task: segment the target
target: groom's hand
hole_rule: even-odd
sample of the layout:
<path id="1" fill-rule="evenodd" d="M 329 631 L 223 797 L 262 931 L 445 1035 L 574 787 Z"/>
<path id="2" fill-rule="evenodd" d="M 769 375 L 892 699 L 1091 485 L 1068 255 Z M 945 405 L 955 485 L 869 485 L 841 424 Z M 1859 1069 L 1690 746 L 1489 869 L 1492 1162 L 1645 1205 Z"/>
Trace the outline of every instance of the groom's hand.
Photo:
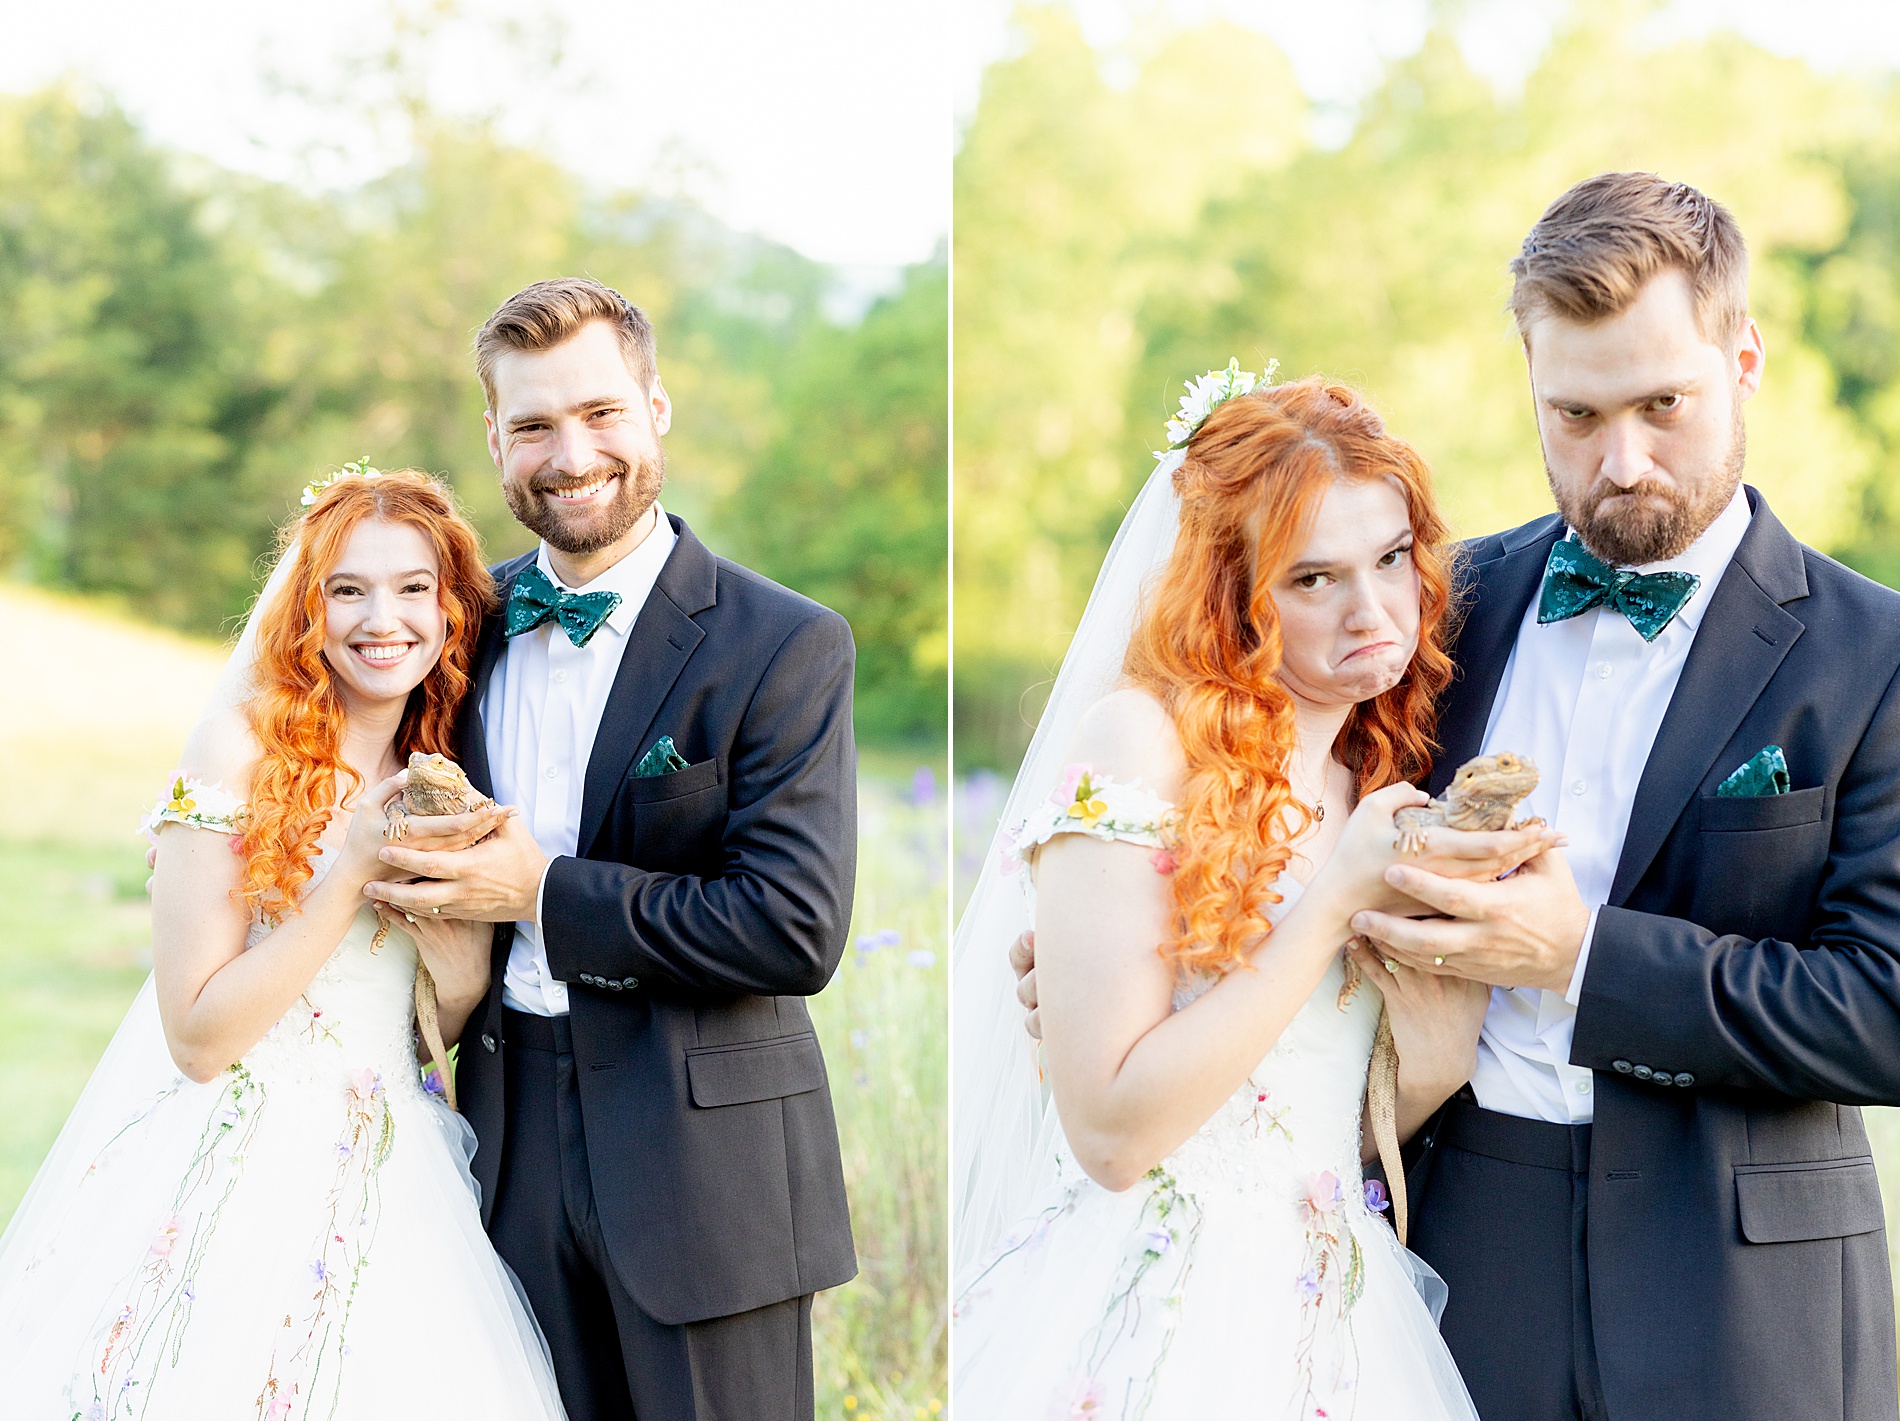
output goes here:
<path id="1" fill-rule="evenodd" d="M 1033 930 L 1026 930 L 1015 940 L 1009 951 L 1009 961 L 1018 978 L 1017 995 L 1026 1012 L 1025 1027 L 1031 1037 L 1040 1040 L 1039 997 L 1035 979 L 1034 938 Z"/>
<path id="2" fill-rule="evenodd" d="M 391 845 L 380 850 L 381 861 L 425 880 L 412 883 L 374 882 L 366 886 L 365 894 L 411 914 L 434 914 L 438 908 L 442 916 L 493 922 L 534 921 L 541 880 L 549 860 L 518 815 L 506 817 L 498 830 L 478 844 L 452 851 L 431 851 Z"/>
<path id="3" fill-rule="evenodd" d="M 1386 882 L 1443 917 L 1407 918 L 1369 910 L 1356 913 L 1350 922 L 1355 931 L 1378 944 L 1382 953 L 1412 967 L 1507 987 L 1536 987 L 1563 993 L 1569 989 L 1590 917 L 1561 851 L 1549 849 L 1508 877 L 1491 883 L 1449 878 L 1401 863 L 1386 869 Z"/>

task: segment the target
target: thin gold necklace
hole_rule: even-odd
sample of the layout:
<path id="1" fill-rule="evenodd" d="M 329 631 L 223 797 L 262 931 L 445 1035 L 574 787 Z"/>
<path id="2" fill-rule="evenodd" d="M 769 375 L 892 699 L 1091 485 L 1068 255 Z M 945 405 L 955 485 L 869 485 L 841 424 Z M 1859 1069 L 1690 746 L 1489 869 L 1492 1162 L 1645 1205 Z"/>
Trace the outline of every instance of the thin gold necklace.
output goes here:
<path id="1" fill-rule="evenodd" d="M 1329 779 L 1331 762 L 1329 757 L 1323 769 L 1319 794 L 1310 805 L 1312 821 L 1315 826 L 1323 824 L 1326 815 L 1324 796 Z M 1288 781 L 1291 785 L 1291 775 Z"/>

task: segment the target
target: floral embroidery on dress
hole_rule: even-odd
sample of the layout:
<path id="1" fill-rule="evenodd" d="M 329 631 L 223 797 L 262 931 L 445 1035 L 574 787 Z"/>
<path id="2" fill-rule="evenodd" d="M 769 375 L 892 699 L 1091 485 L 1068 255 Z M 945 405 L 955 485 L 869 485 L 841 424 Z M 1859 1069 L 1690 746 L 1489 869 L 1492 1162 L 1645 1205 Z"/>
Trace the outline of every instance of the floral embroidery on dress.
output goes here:
<path id="1" fill-rule="evenodd" d="M 1088 762 L 1071 763 L 1052 792 L 1006 835 L 1010 846 L 1005 852 L 1003 867 L 1006 874 L 1031 861 L 1037 849 L 1060 833 L 1085 833 L 1100 840 L 1130 842 L 1156 851 L 1149 858 L 1158 873 L 1173 873 L 1172 843 L 1180 815 L 1173 805 L 1135 781 L 1124 783 L 1096 774 Z"/>
<path id="2" fill-rule="evenodd" d="M 1204 1217 L 1197 1197 L 1183 1190 L 1166 1164 L 1154 1167 L 1145 1177 L 1150 1185 L 1135 1234 L 1115 1278 L 1102 1318 L 1085 1338 L 1067 1415 L 1076 1418 L 1114 1417 L 1137 1421 L 1146 1415 L 1180 1322 L 1182 1303 Z"/>
<path id="3" fill-rule="evenodd" d="M 347 1325 L 381 1216 L 380 1170 L 393 1152 L 394 1124 L 383 1079 L 375 1069 L 366 1066 L 353 1074 L 345 1094 L 345 1125 L 335 1148 L 335 1176 L 325 1199 L 327 1212 L 309 1264 L 310 1291 L 302 1319 L 285 1314 L 264 1383 L 256 1399 L 258 1421 L 281 1421 L 292 1416 L 334 1415 L 340 1399 L 341 1363 L 348 1354 Z M 320 1411 L 321 1398 L 327 1394 L 328 1406 Z"/>
<path id="4" fill-rule="evenodd" d="M 1296 1399 L 1300 1418 L 1339 1418 L 1350 1414 L 1350 1396 L 1357 1374 L 1357 1358 L 1350 1316 L 1365 1287 L 1365 1263 L 1362 1248 L 1346 1216 L 1346 1191 L 1340 1178 L 1328 1169 L 1310 1176 L 1300 1204 L 1306 1219 L 1306 1245 L 1296 1285 L 1300 1295 L 1300 1334 L 1295 1347 L 1295 1364 L 1300 1392 Z"/>
<path id="5" fill-rule="evenodd" d="M 241 1065 L 233 1065 L 208 1114 L 187 1173 L 174 1192 L 169 1213 L 155 1221 L 151 1241 L 126 1280 L 91 1377 L 92 1395 L 87 1420 L 112 1421 L 142 1416 L 150 1404 L 157 1379 L 169 1359 L 175 1363 L 196 1297 L 195 1278 L 224 1210 L 242 1174 L 245 1151 L 255 1133 L 266 1102 L 264 1087 Z M 85 1173 L 89 1180 L 119 1137 L 115 1135 Z"/>
<path id="6" fill-rule="evenodd" d="M 158 830 L 166 823 L 176 823 L 236 836 L 241 830 L 247 806 L 220 786 L 181 776 L 175 780 L 170 792 L 162 795 L 140 820 L 139 832 L 155 842 Z"/>

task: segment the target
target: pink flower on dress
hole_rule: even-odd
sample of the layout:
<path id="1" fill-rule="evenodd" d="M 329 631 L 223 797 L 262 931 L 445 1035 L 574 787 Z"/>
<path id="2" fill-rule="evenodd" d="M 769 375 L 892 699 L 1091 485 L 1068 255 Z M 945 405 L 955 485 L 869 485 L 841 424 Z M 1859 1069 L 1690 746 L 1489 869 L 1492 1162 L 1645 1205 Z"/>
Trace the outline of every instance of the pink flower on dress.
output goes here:
<path id="1" fill-rule="evenodd" d="M 1050 797 L 1052 802 L 1065 807 L 1074 801 L 1077 789 L 1083 779 L 1092 774 L 1092 764 L 1088 762 L 1076 762 L 1065 766 L 1062 775 Z"/>
<path id="2" fill-rule="evenodd" d="M 1149 860 L 1156 872 L 1164 875 L 1171 875 L 1176 872 L 1178 865 L 1173 855 L 1167 849 L 1155 849 L 1149 856 Z"/>
<path id="3" fill-rule="evenodd" d="M 182 1228 L 182 1218 L 174 1213 L 162 1227 L 150 1245 L 148 1251 L 155 1257 L 168 1258 Z"/>
<path id="4" fill-rule="evenodd" d="M 1330 1214 L 1343 1202 L 1343 1191 L 1339 1178 L 1331 1171 L 1323 1171 L 1308 1180 L 1304 1203 L 1314 1215 Z"/>
<path id="5" fill-rule="evenodd" d="M 353 1073 L 351 1078 L 350 1093 L 359 1102 L 367 1103 L 381 1094 L 383 1089 L 380 1073 L 371 1067 L 365 1067 Z"/>

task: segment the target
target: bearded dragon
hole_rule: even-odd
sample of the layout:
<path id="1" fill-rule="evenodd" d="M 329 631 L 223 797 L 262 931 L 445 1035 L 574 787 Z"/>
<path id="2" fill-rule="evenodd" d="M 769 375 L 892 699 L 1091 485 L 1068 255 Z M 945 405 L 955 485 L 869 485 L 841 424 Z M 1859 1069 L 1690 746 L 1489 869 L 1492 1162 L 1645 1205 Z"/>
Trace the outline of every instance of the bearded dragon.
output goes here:
<path id="1" fill-rule="evenodd" d="M 409 756 L 406 785 L 401 795 L 391 800 L 384 810 L 388 822 L 385 833 L 392 841 L 400 841 L 407 833 L 409 817 L 462 814 L 492 802 L 475 790 L 459 766 L 444 756 L 416 751 Z M 450 1109 L 457 1108 L 457 1097 L 448 1055 L 440 1030 L 435 982 L 426 964 L 419 957 L 415 981 L 415 1002 L 418 1027 L 435 1062 Z M 383 921 L 371 943 L 372 951 L 380 947 L 387 938 L 388 920 Z"/>
<path id="2" fill-rule="evenodd" d="M 1461 831 L 1488 832 L 1541 825 L 1539 818 L 1513 823 L 1516 807 L 1537 785 L 1540 773 L 1527 758 L 1507 752 L 1474 758 L 1461 766 L 1443 794 L 1422 806 L 1398 810 L 1393 817 L 1398 834 L 1395 846 L 1401 854 L 1416 854 L 1424 848 L 1426 830 L 1440 826 Z M 1406 1241 L 1408 1224 L 1407 1196 L 1396 1123 L 1397 1080 L 1399 1060 L 1387 1013 L 1382 1006 L 1369 1065 L 1366 1111 L 1386 1176 L 1394 1214 L 1395 1233 L 1402 1244 Z M 1357 964 L 1349 955 L 1345 961 L 1346 979 L 1338 996 L 1342 1011 L 1361 982 Z"/>

